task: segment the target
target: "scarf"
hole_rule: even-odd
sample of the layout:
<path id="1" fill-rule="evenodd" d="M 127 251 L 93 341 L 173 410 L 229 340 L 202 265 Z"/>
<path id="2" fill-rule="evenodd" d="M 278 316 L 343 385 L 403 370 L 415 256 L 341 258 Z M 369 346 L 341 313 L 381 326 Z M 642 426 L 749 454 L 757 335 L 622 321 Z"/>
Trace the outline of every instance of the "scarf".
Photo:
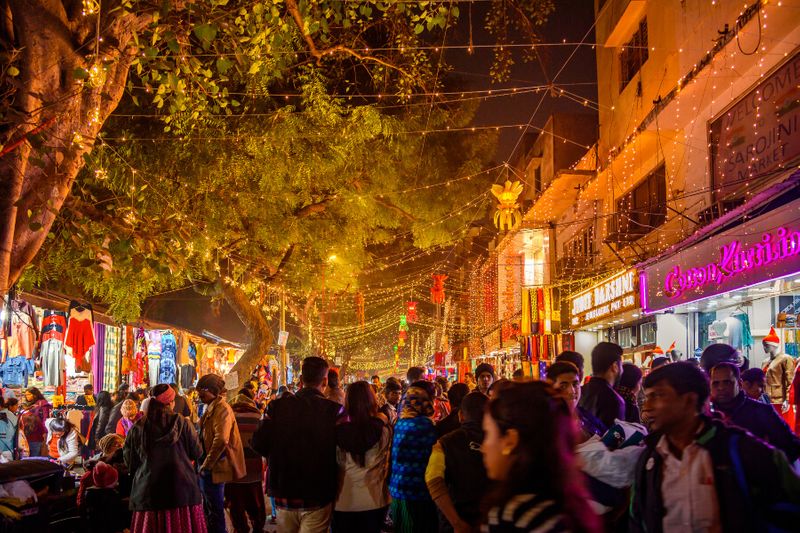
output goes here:
<path id="1" fill-rule="evenodd" d="M 419 416 L 429 417 L 434 414 L 434 407 L 427 393 L 424 389 L 417 387 L 410 387 L 407 392 L 403 402 L 400 419 L 415 418 Z"/>

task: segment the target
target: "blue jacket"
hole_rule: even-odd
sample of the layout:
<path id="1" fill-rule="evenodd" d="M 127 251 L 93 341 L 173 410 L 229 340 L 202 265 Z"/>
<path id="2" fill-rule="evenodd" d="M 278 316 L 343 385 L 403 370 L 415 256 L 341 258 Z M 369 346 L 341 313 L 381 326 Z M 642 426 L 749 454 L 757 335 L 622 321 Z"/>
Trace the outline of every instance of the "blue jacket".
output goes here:
<path id="1" fill-rule="evenodd" d="M 712 404 L 714 410 L 722 415 L 725 422 L 731 425 L 740 427 L 784 452 L 791 464 L 800 456 L 800 439 L 792 431 L 784 420 L 775 410 L 772 406 L 747 398 L 744 392 L 741 391 L 730 406 L 724 407 L 718 404 Z"/>
<path id="2" fill-rule="evenodd" d="M 33 359 L 27 359 L 24 355 L 7 359 L 0 367 L 0 372 L 4 385 L 20 386 L 27 387 L 29 377 L 33 372 L 35 367 L 35 363 Z"/>

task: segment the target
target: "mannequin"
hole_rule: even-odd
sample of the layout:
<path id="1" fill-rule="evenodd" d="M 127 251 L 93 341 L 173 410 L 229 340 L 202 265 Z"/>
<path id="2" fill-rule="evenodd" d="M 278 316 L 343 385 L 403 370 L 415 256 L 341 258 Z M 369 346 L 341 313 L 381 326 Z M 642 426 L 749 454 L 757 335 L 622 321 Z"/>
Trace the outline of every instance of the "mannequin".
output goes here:
<path id="1" fill-rule="evenodd" d="M 789 390 L 794 374 L 794 360 L 789 356 L 781 352 L 780 347 L 780 340 L 773 327 L 770 332 L 764 339 L 762 343 L 765 352 L 769 357 L 769 361 L 765 364 L 763 369 L 766 375 L 766 391 L 769 396 L 772 403 L 781 413 L 787 413 L 789 406 Z"/>

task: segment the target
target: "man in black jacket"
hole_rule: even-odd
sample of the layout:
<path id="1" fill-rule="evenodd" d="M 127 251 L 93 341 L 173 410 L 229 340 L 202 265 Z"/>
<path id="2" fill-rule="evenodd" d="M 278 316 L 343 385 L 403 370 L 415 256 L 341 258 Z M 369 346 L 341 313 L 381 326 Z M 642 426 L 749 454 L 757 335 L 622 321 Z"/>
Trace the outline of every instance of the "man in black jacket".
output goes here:
<path id="1" fill-rule="evenodd" d="M 723 421 L 746 430 L 785 453 L 791 464 L 800 456 L 800 440 L 791 430 L 783 419 L 770 404 L 766 404 L 755 401 L 747 397 L 741 388 L 740 371 L 738 367 L 732 363 L 724 362 L 716 365 L 711 371 L 711 397 L 713 410 L 722 417 Z"/>
<path id="2" fill-rule="evenodd" d="M 337 491 L 336 432 L 337 421 L 342 411 L 342 406 L 325 398 L 323 392 L 327 386 L 328 364 L 323 358 L 309 357 L 302 362 L 301 377 L 303 388 L 294 395 L 285 396 L 271 402 L 252 439 L 251 447 L 269 460 L 269 488 L 278 509 L 278 530 L 287 533 L 302 531 L 327 532 L 330 525 L 333 504 Z"/>
<path id="3" fill-rule="evenodd" d="M 592 376 L 588 383 L 583 386 L 579 406 L 598 418 L 607 428 L 613 427 L 615 419 L 625 420 L 625 402 L 613 388 L 618 382 L 622 372 L 622 349 L 619 345 L 608 342 L 601 342 L 591 352 Z"/>
<path id="4" fill-rule="evenodd" d="M 800 519 L 800 481 L 789 465 L 784 454 L 739 429 L 708 418 L 703 414 L 710 390 L 707 377 L 702 370 L 686 362 L 679 362 L 663 366 L 651 372 L 644 381 L 645 397 L 643 412 L 653 431 L 645 440 L 646 448 L 636 467 L 630 507 L 630 531 L 653 533 L 676 531 L 714 531 L 737 532 L 766 531 L 773 527 L 788 531 L 795 530 Z"/>
<path id="5" fill-rule="evenodd" d="M 425 478 L 430 494 L 440 511 L 440 531 L 465 531 L 480 526 L 480 505 L 488 484 L 480 446 L 483 440 L 482 420 L 484 409 L 489 400 L 487 396 L 479 392 L 471 392 L 463 398 L 458 414 L 462 426 L 440 438 L 434 446 L 427 466 Z"/>

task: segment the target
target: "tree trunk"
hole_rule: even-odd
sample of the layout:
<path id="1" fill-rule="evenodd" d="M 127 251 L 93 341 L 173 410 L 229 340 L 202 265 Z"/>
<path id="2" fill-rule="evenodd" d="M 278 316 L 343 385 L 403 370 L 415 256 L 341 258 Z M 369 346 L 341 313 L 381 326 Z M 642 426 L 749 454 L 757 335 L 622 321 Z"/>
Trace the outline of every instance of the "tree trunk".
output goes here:
<path id="1" fill-rule="evenodd" d="M 249 336 L 249 344 L 244 353 L 231 369 L 231 373 L 236 372 L 238 379 L 236 390 L 248 378 L 255 367 L 267 354 L 273 344 L 274 338 L 272 331 L 266 319 L 258 307 L 252 305 L 243 290 L 220 279 L 219 284 L 225 300 L 231 307 L 245 326 Z M 237 391 L 228 391 L 229 393 Z"/>
<path id="2" fill-rule="evenodd" d="M 0 224 L 0 296 L 15 283 L 41 247 L 84 162 L 83 156 L 93 148 L 98 132 L 123 95 L 130 66 L 135 56 L 135 49 L 130 47 L 134 33 L 151 18 L 145 15 L 136 16 L 110 12 L 113 6 L 105 2 L 101 16 L 102 42 L 96 40 L 97 15 L 82 16 L 80 2 L 53 0 L 8 0 L 8 15 L 12 20 L 0 30 L 4 46 L 19 50 L 18 60 L 14 63 L 20 74 L 16 82 L 5 81 L 14 88 L 12 104 L 5 114 L 13 119 L 13 124 L 3 132 L 1 141 L 6 149 L 0 160 Z M 82 79 L 74 73 L 88 73 L 95 64 L 100 68 L 101 75 Z"/>

